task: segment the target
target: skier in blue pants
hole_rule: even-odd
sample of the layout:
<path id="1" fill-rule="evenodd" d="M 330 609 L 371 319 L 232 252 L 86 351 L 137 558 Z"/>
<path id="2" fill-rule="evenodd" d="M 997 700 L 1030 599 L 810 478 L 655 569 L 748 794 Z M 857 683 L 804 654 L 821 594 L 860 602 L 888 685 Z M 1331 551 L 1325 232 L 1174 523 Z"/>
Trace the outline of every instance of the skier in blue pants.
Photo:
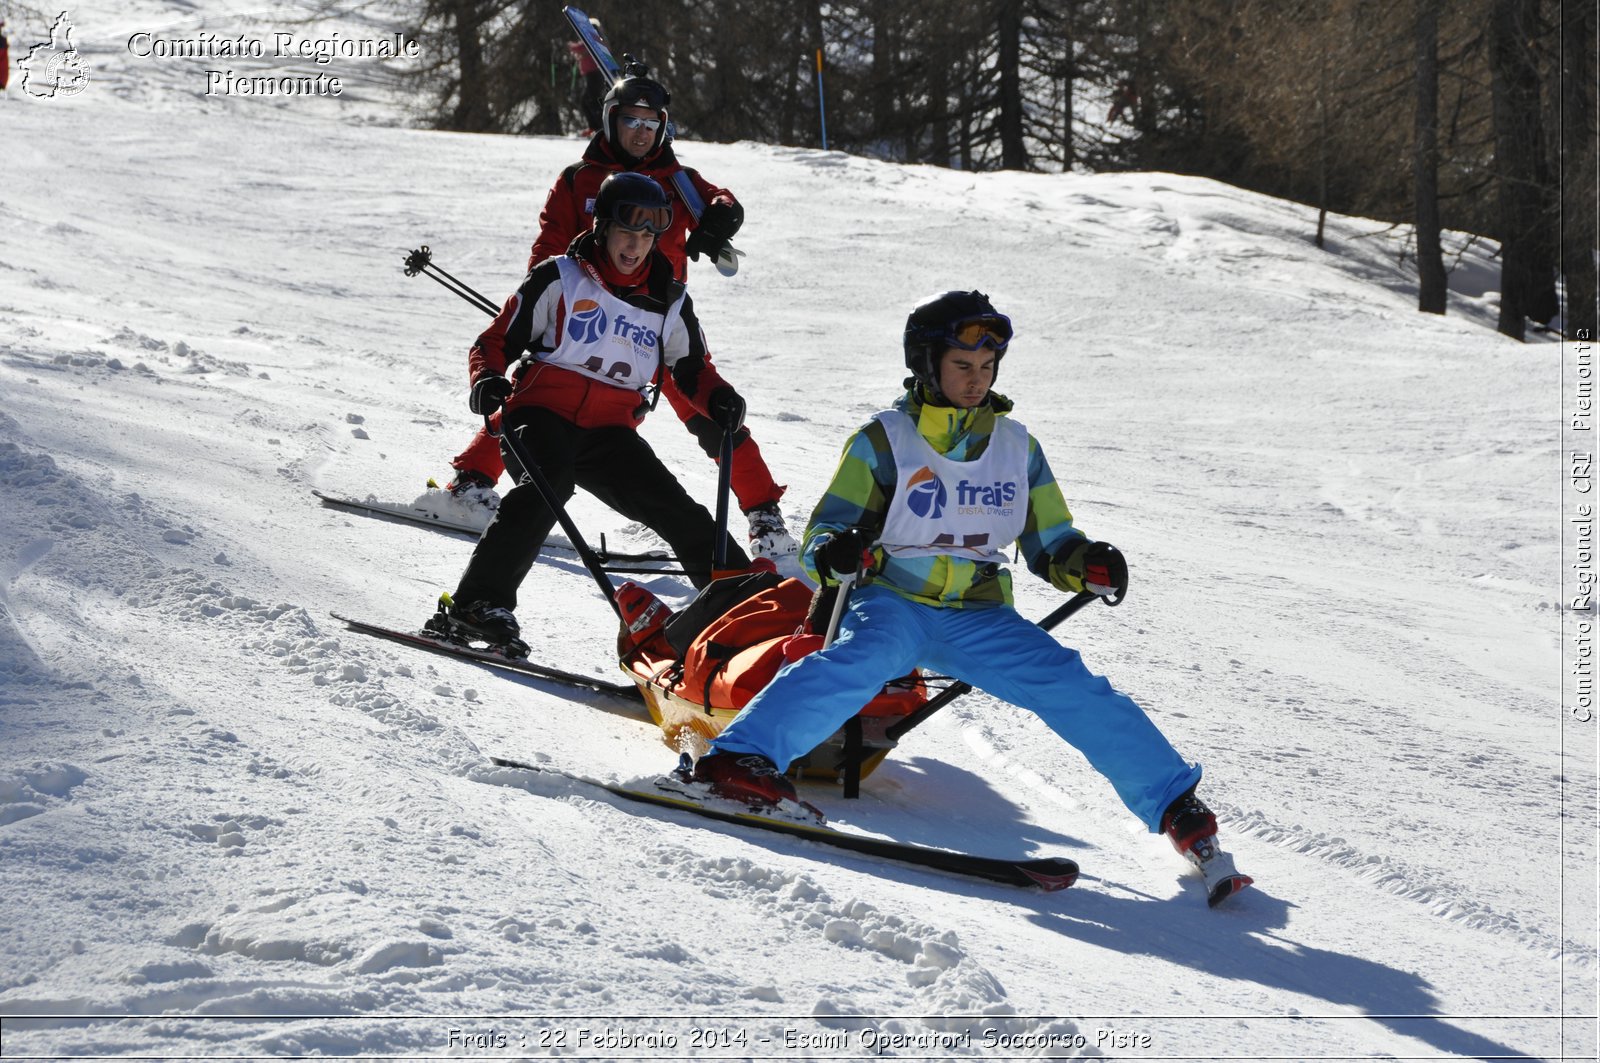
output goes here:
<path id="1" fill-rule="evenodd" d="M 754 753 L 786 766 L 827 739 L 879 692 L 886 681 L 919 666 L 951 676 L 1037 714 L 1052 730 L 1080 750 L 1111 783 L 1125 804 L 1154 831 L 1159 830 L 1163 812 L 1200 781 L 1201 768 L 1185 763 L 1136 703 L 1084 667 L 1079 655 L 1007 605 L 992 609 L 945 609 L 923 606 L 875 584 L 852 592 L 834 645 L 796 661 L 736 718 L 712 744 L 715 752 Z M 759 711 L 764 701 L 776 701 L 774 711 Z"/>
<path id="2" fill-rule="evenodd" d="M 833 645 L 787 665 L 716 738 L 693 772 L 717 794 L 760 805 L 796 798 L 784 770 L 835 732 L 890 680 L 920 665 L 955 677 L 1036 713 L 1052 730 L 1082 752 L 1137 817 L 1193 859 L 1215 849 L 1216 818 L 1194 793 L 1202 768 L 1183 759 L 1139 706 L 1086 668 L 1079 655 L 1015 612 L 1004 550 L 1016 541 L 1031 570 L 1068 594 L 1086 590 L 1120 601 L 1128 586 L 1127 564 L 1115 546 L 1090 540 L 1073 526 L 1071 514 L 1036 439 L 1009 415 L 1013 404 L 991 387 L 1013 333 L 1010 321 L 980 292 L 950 291 L 923 301 L 910 313 L 904 335 L 908 393 L 852 435 L 838 468 L 806 531 L 802 560 L 824 585 L 870 564 L 873 582 L 851 592 Z"/>

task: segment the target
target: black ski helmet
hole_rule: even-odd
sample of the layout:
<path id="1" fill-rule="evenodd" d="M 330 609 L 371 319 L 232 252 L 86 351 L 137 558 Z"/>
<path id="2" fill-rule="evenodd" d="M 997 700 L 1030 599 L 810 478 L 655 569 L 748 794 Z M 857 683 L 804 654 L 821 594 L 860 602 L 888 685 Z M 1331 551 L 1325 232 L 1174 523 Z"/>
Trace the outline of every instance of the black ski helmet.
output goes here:
<path id="1" fill-rule="evenodd" d="M 648 76 L 648 67 L 625 54 L 622 74 L 612 85 L 602 102 L 602 132 L 613 149 L 623 155 L 627 154 L 621 146 L 618 127 L 619 107 L 635 106 L 653 109 L 660 123 L 647 156 L 658 150 L 664 142 L 668 132 L 668 107 L 671 96 L 662 85 Z"/>
<path id="2" fill-rule="evenodd" d="M 1000 360 L 1012 335 L 1011 320 L 994 308 L 988 296 L 981 292 L 952 290 L 922 299 L 908 315 L 903 335 L 904 361 L 916 381 L 921 383 L 935 395 L 942 395 L 938 382 L 938 363 L 940 355 L 949 347 L 956 344 L 955 335 L 960 324 L 980 320 L 991 325 L 993 332 L 1004 338 L 1000 344 L 989 343 L 996 353 L 995 374 L 997 379 Z"/>
<path id="3" fill-rule="evenodd" d="M 601 184 L 594 202 L 593 226 L 597 237 L 603 238 L 607 227 L 614 222 L 631 231 L 647 231 L 659 237 L 671 224 L 673 209 L 670 199 L 660 184 L 648 175 L 632 171 L 621 171 L 609 175 Z"/>

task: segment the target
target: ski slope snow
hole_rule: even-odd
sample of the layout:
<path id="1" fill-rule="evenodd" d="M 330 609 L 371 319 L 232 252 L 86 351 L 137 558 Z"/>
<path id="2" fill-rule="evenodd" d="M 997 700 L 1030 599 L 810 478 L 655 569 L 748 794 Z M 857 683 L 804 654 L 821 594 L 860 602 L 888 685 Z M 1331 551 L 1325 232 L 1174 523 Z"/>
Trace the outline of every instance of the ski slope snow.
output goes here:
<path id="1" fill-rule="evenodd" d="M 0 100 L 7 187 L 0 208 L 0 1017 L 7 1055 L 292 1056 L 320 1054 L 630 1057 L 1594 1058 L 1595 742 L 1561 708 L 1560 344 L 1498 337 L 1482 243 L 1465 251 L 1449 317 L 1419 316 L 1398 235 L 1367 219 L 1335 217 L 1319 252 L 1311 209 L 1176 174 L 971 174 L 788 147 L 682 142 L 680 154 L 746 203 L 739 276 L 691 267 L 691 289 L 720 367 L 750 401 L 750 422 L 802 525 L 851 430 L 898 393 L 903 314 L 925 293 L 979 286 L 1017 323 L 997 384 L 1045 446 L 1081 528 L 1124 549 L 1133 573 L 1126 603 L 1086 610 L 1059 631 L 1199 762 L 1230 848 L 1258 886 L 1215 912 L 1164 840 L 1146 835 L 1079 755 L 1021 710 L 973 693 L 909 736 L 854 802 L 811 788 L 838 825 L 931 845 L 1077 858 L 1085 877 L 1057 895 L 975 883 L 628 807 L 582 787 L 489 764 L 496 754 L 622 779 L 668 768 L 674 757 L 631 704 L 433 657 L 347 631 L 329 612 L 419 624 L 465 564 L 469 541 L 322 507 L 311 490 L 409 501 L 468 439 L 465 354 L 483 315 L 400 265 L 412 246 L 498 301 L 519 282 L 545 190 L 583 146 L 576 138 L 455 135 L 410 127 L 408 90 L 385 68 L 350 63 L 347 100 L 203 97 L 202 62 L 138 59 L 123 44 L 138 29 L 379 34 L 368 10 L 144 3 L 71 8 L 92 81 L 77 97 Z M 613 678 L 611 613 L 575 560 L 554 554 L 524 584 L 520 616 L 536 659 Z M 708 505 L 715 469 L 665 410 L 642 431 Z M 583 495 L 574 516 L 620 545 L 646 540 Z M 1018 608 L 1041 617 L 1060 597 L 1021 572 Z M 38 27 L 11 21 L 14 58 Z"/>

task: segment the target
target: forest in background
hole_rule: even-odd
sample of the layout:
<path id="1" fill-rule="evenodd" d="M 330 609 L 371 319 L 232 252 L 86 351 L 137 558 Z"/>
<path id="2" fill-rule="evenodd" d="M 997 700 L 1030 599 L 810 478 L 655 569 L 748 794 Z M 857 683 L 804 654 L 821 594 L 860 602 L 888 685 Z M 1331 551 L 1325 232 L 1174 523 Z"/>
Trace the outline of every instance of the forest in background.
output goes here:
<path id="1" fill-rule="evenodd" d="M 1446 312 L 1444 229 L 1475 233 L 1499 243 L 1503 274 L 1499 329 L 1515 339 L 1558 318 L 1567 336 L 1593 339 L 1596 325 L 1596 4 L 1537 0 L 877 0 L 844 5 L 808 0 L 590 0 L 583 9 L 600 20 L 613 51 L 637 55 L 672 94 L 672 119 L 683 137 L 821 147 L 825 115 L 828 147 L 874 157 L 972 170 L 1081 171 L 1158 170 L 1203 176 L 1332 211 L 1415 228 L 1407 263 L 1417 271 L 1419 310 Z M 425 44 L 428 61 L 416 74 L 434 126 L 460 131 L 556 135 L 584 128 L 568 24 L 555 0 L 393 0 Z"/>

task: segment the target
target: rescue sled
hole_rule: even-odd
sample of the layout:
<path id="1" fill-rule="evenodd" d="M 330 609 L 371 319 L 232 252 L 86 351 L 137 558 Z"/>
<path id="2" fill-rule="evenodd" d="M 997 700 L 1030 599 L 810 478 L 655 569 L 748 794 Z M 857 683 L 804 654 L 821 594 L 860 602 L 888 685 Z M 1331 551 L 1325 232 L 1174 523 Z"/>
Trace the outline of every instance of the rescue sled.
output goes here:
<path id="1" fill-rule="evenodd" d="M 823 637 L 805 630 L 813 591 L 799 580 L 760 572 L 715 580 L 677 615 L 646 589 L 628 581 L 615 594 L 622 618 L 618 647 L 622 669 L 638 687 L 668 747 L 697 756 L 784 665 L 823 647 Z M 870 774 L 896 744 L 887 731 L 928 703 L 928 691 L 918 672 L 890 683 L 838 732 L 790 767 L 792 777 L 842 783 L 851 797 L 860 778 Z"/>

